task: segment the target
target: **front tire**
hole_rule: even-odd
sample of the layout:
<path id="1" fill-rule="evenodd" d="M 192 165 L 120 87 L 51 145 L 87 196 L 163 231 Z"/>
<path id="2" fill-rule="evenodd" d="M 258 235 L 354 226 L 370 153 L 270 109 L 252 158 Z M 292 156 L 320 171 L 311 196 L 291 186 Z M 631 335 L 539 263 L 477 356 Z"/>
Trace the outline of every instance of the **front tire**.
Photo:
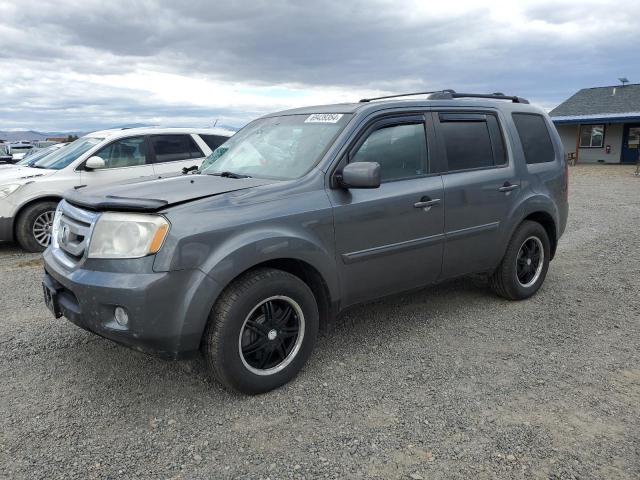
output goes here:
<path id="1" fill-rule="evenodd" d="M 20 246 L 25 250 L 29 252 L 42 252 L 46 249 L 50 242 L 54 216 L 57 206 L 57 202 L 49 201 L 44 201 L 26 207 L 20 214 L 17 220 L 16 227 L 16 238 Z"/>
<path id="2" fill-rule="evenodd" d="M 498 295 L 511 300 L 520 300 L 528 298 L 537 293 L 545 279 L 549 264 L 551 250 L 548 235 L 543 226 L 536 222 L 530 221 L 524 221 L 516 230 L 511 239 L 504 257 L 500 265 L 490 279 L 490 283 L 493 289 Z"/>
<path id="3" fill-rule="evenodd" d="M 216 379 L 226 387 L 248 394 L 264 393 L 280 386 L 293 379 L 305 364 L 311 353 L 317 336 L 319 321 L 317 302 L 310 288 L 299 278 L 281 270 L 264 268 L 251 271 L 241 276 L 227 287 L 213 307 L 203 338 L 202 351 L 210 371 Z"/>

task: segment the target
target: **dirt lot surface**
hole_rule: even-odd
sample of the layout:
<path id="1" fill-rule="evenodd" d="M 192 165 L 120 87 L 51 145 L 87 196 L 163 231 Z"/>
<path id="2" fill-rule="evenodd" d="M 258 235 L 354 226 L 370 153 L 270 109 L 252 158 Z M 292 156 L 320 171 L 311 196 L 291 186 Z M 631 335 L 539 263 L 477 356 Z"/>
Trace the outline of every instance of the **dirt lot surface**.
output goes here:
<path id="1" fill-rule="evenodd" d="M 296 381 L 277 391 L 253 398 L 230 393 L 208 380 L 200 361 L 168 362 L 137 353 L 78 329 L 64 319 L 53 320 L 41 301 L 39 256 L 23 254 L 14 246 L 0 244 L 0 477 L 9 478 L 461 478 L 640 478 L 640 180 L 626 167 L 580 166 L 571 169 L 571 211 L 569 224 L 540 294 L 527 301 L 516 303 L 498 299 L 479 280 L 462 280 L 353 309 L 322 335 L 310 362 Z"/>

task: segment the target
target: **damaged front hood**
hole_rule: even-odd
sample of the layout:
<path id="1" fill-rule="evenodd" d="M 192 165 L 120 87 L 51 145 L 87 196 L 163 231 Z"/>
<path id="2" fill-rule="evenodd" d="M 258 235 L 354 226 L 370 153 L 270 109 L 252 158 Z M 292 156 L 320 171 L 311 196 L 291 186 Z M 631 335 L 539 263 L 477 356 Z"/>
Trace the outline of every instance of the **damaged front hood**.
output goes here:
<path id="1" fill-rule="evenodd" d="M 209 175 L 184 175 L 180 176 L 132 183 L 111 185 L 97 188 L 91 188 L 68 191 L 64 196 L 67 201 L 78 206 L 100 211 L 132 211 L 153 212 L 169 206 L 221 194 L 260 186 L 276 182 L 275 180 L 244 178 L 235 179 Z"/>

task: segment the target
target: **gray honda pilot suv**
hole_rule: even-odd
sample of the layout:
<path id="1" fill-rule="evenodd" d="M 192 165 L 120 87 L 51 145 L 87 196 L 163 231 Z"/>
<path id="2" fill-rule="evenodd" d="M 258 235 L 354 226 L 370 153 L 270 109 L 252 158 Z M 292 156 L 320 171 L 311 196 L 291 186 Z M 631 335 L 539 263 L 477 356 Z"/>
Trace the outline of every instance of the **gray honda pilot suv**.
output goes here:
<path id="1" fill-rule="evenodd" d="M 78 326 L 136 349 L 176 359 L 201 351 L 213 375 L 226 386 L 251 394 L 268 391 L 290 381 L 310 357 L 320 324 L 352 305 L 467 274 L 486 274 L 498 296 L 518 301 L 534 295 L 542 285 L 568 217 L 567 172 L 561 142 L 546 113 L 518 97 L 458 93 L 447 90 L 429 93 L 422 101 L 393 98 L 365 99 L 358 103 L 309 107 L 271 114 L 250 123 L 206 158 L 200 170 L 175 177 L 67 193 L 56 212 L 51 245 L 44 254 L 45 270 L 43 285 L 45 301 L 56 317 L 64 316 Z"/>

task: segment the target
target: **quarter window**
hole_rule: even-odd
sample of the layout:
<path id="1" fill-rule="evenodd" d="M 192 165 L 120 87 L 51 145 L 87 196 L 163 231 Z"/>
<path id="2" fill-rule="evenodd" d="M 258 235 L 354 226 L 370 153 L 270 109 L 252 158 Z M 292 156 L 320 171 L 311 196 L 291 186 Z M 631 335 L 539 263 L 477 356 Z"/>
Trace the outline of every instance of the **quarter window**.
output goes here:
<path id="1" fill-rule="evenodd" d="M 555 152 L 545 120 L 541 115 L 524 113 L 513 113 L 512 116 L 520 139 L 527 164 L 532 164 L 550 162 L 555 161 Z"/>
<path id="2" fill-rule="evenodd" d="M 506 152 L 502 135 L 497 118 L 492 114 L 464 113 L 439 113 L 439 130 L 442 136 L 448 163 L 448 171 L 456 171 L 481 168 L 486 168 L 506 164 Z"/>
<path id="3" fill-rule="evenodd" d="M 229 137 L 218 135 L 210 135 L 200 134 L 200 136 L 204 142 L 208 145 L 211 150 L 213 151 L 226 141 Z"/>
<path id="4" fill-rule="evenodd" d="M 378 162 L 381 167 L 381 180 L 385 181 L 403 179 L 421 176 L 426 173 L 427 155 L 427 148 L 424 123 L 404 124 L 385 127 L 375 131 L 370 134 L 351 159 L 351 162 Z"/>
<path id="5" fill-rule="evenodd" d="M 603 124 L 597 125 L 582 125 L 580 128 L 580 148 L 602 148 L 604 144 L 604 132 L 605 128 Z"/>
<path id="6" fill-rule="evenodd" d="M 161 163 L 177 161 L 204 157 L 203 153 L 199 149 L 190 135 L 155 135 L 151 137 L 151 141 L 155 155 L 155 159 L 154 163 Z"/>
<path id="7" fill-rule="evenodd" d="M 147 162 L 147 151 L 144 137 L 130 137 L 115 141 L 99 151 L 96 155 L 102 158 L 105 162 L 105 168 L 120 168 L 145 165 Z"/>

